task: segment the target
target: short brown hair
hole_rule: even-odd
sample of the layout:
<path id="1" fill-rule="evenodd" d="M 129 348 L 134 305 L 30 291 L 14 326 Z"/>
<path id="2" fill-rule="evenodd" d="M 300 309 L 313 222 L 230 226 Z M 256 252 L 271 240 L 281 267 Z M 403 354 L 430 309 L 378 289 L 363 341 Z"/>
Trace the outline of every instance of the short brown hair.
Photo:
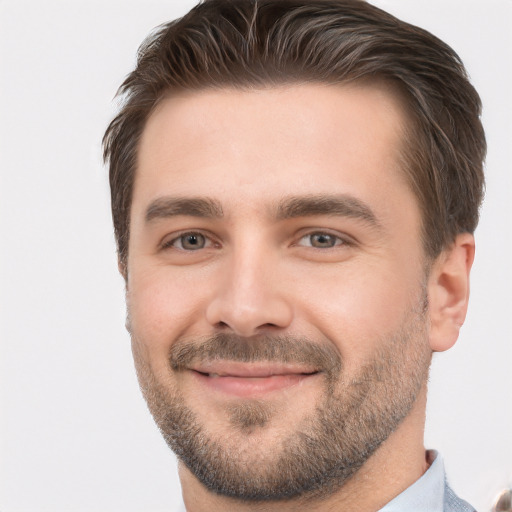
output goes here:
<path id="1" fill-rule="evenodd" d="M 160 100 L 175 91 L 230 87 L 247 89 L 291 83 L 318 82 L 332 84 L 360 81 L 386 80 L 406 99 L 410 116 L 403 167 L 422 211 L 424 248 L 427 256 L 433 258 L 452 243 L 458 233 L 475 231 L 484 189 L 483 164 L 486 148 L 484 132 L 480 121 L 481 105 L 479 96 L 470 83 L 461 60 L 451 48 L 427 31 L 401 21 L 362 0 L 205 0 L 183 17 L 162 26 L 140 45 L 136 69 L 128 75 L 118 92 L 124 99 L 122 107 L 107 129 L 103 140 L 105 161 L 109 164 L 113 221 L 121 266 L 125 268 L 128 254 L 129 220 L 139 141 L 146 121 Z"/>

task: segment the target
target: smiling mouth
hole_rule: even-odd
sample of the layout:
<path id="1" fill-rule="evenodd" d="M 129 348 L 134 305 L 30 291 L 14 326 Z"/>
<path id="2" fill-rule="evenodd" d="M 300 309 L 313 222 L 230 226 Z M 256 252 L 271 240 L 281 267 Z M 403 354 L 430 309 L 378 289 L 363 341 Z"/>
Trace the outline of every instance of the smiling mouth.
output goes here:
<path id="1" fill-rule="evenodd" d="M 295 385 L 301 384 L 321 373 L 317 369 L 287 367 L 280 365 L 258 365 L 243 363 L 226 363 L 216 362 L 209 365 L 190 369 L 198 382 L 211 391 L 241 397 L 261 397 L 269 393 L 280 391 Z"/>

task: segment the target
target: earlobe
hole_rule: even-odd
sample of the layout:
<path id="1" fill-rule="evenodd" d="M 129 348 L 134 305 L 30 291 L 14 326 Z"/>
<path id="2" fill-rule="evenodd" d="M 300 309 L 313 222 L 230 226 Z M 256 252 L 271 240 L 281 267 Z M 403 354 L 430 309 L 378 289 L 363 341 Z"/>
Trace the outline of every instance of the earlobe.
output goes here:
<path id="1" fill-rule="evenodd" d="M 433 265 L 430 273 L 428 286 L 430 321 L 430 345 L 433 351 L 443 351 L 453 347 L 458 337 L 459 331 L 464 322 L 467 310 L 469 297 L 469 276 L 475 253 L 475 244 L 473 235 L 469 233 L 464 233 L 457 236 L 452 246 L 442 252 Z"/>

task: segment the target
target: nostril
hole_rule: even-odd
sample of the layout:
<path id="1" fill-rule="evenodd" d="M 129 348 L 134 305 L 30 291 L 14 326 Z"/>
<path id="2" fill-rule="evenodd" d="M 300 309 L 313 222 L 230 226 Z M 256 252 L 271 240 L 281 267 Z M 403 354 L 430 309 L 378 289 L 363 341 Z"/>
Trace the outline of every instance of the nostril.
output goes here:
<path id="1" fill-rule="evenodd" d="M 281 329 L 277 324 L 272 323 L 268 322 L 270 323 L 265 323 L 258 326 L 254 330 L 254 335 L 256 332 L 273 331 Z M 230 330 L 234 329 L 230 324 L 224 321 L 220 321 L 215 324 L 215 327 L 219 330 Z M 248 333 L 244 335 L 249 335 Z"/>

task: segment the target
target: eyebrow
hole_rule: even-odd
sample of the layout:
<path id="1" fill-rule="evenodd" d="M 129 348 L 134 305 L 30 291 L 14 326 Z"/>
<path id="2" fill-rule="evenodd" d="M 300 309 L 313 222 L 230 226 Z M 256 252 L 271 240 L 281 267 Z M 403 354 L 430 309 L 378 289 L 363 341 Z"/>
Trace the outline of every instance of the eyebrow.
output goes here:
<path id="1" fill-rule="evenodd" d="M 277 207 L 276 218 L 281 220 L 299 217 L 316 216 L 320 215 L 348 217 L 361 220 L 373 227 L 381 228 L 380 224 L 371 208 L 364 202 L 350 195 L 320 195 L 300 196 L 287 198 L 278 203 Z"/>
<path id="2" fill-rule="evenodd" d="M 145 221 L 148 223 L 156 219 L 162 219 L 181 215 L 205 218 L 223 218 L 223 212 L 222 207 L 218 201 L 209 198 L 183 197 L 160 197 L 151 202 L 146 210 Z"/>
<path id="3" fill-rule="evenodd" d="M 312 195 L 287 197 L 277 203 L 274 214 L 275 220 L 283 220 L 295 218 L 321 215 L 347 217 L 361 220 L 372 227 L 381 228 L 376 216 L 368 205 L 362 201 L 350 195 Z M 199 197 L 166 197 L 154 199 L 146 209 L 145 219 L 147 223 L 157 219 L 163 219 L 181 215 L 204 218 L 219 219 L 224 216 L 221 204 L 216 199 Z"/>

